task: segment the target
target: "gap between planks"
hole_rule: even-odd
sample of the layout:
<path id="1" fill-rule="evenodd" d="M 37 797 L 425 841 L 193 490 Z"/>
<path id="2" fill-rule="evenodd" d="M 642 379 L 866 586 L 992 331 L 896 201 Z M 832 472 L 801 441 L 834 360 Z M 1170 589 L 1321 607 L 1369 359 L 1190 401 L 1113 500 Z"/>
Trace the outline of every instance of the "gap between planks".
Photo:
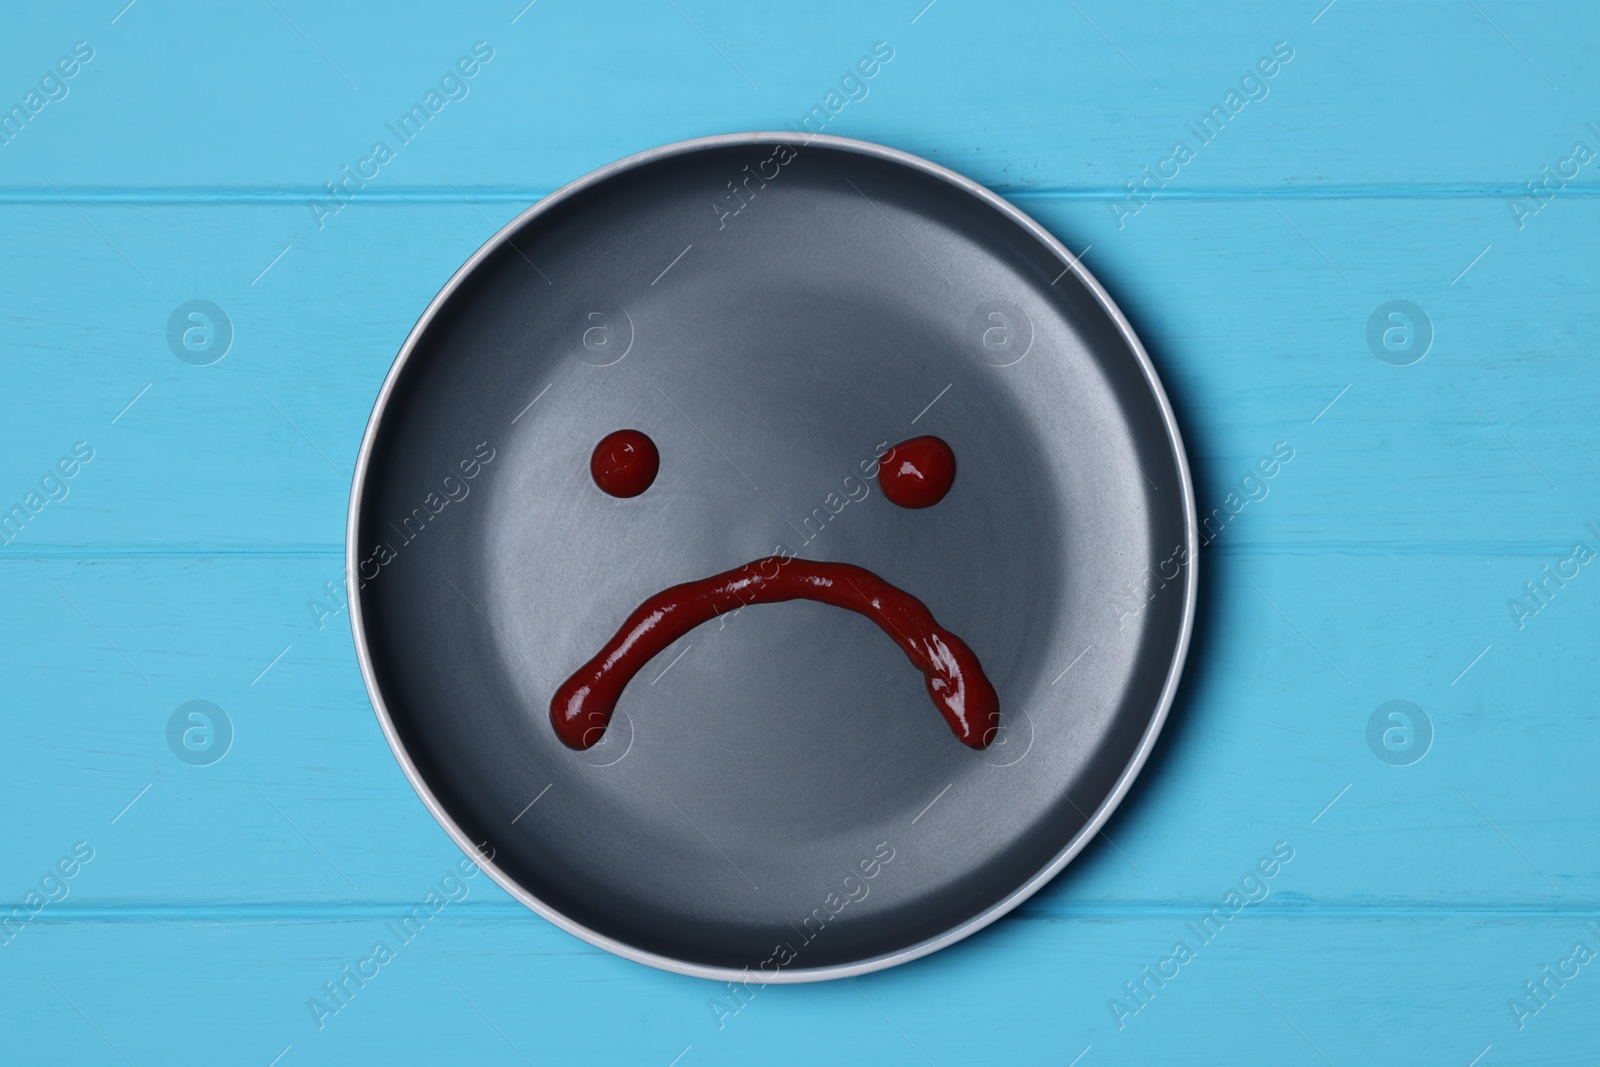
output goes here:
<path id="1" fill-rule="evenodd" d="M 1399 183 L 1297 184 L 1260 187 L 1203 186 L 1163 189 L 1159 197 L 1164 200 L 1202 202 L 1259 202 L 1262 191 L 1275 200 L 1493 200 L 1527 195 L 1521 179 L 1498 182 L 1464 183 Z M 322 187 L 278 186 L 248 187 L 129 187 L 61 186 L 61 191 L 76 205 L 127 206 L 183 205 L 192 206 L 303 205 L 309 199 L 326 195 Z M 462 190 L 470 194 L 474 203 L 531 204 L 555 189 L 500 186 L 480 186 L 457 188 L 423 186 L 362 190 L 361 203 L 402 205 L 415 204 L 460 206 Z M 1127 197 L 1121 186 L 1069 185 L 983 184 L 981 175 L 968 175 L 1002 196 L 1014 200 L 1113 201 Z M 0 204 L 62 207 L 61 198 L 53 188 L 0 187 Z M 1600 183 L 1572 183 L 1562 190 L 1563 198 L 1600 198 Z"/>
<path id="2" fill-rule="evenodd" d="M 259 924 L 377 921 L 403 914 L 417 903 L 409 897 L 386 901 L 340 903 L 170 904 L 55 906 L 29 923 L 30 927 L 114 923 L 140 924 L 229 922 Z M 1323 919 L 1338 922 L 1377 922 L 1389 920 L 1466 921 L 1498 923 L 1510 920 L 1568 922 L 1600 913 L 1600 902 L 1576 902 L 1546 905 L 1449 904 L 1420 902 L 1401 904 L 1261 904 L 1252 906 L 1252 913 L 1270 920 Z M 1001 921 L 1023 922 L 1179 920 L 1210 911 L 1217 904 L 1213 896 L 1200 896 L 1193 901 L 1081 905 L 1026 905 Z M 513 901 L 462 902 L 453 913 L 464 919 L 483 922 L 522 921 L 532 913 Z M 0 914 L 10 908 L 0 902 Z"/>

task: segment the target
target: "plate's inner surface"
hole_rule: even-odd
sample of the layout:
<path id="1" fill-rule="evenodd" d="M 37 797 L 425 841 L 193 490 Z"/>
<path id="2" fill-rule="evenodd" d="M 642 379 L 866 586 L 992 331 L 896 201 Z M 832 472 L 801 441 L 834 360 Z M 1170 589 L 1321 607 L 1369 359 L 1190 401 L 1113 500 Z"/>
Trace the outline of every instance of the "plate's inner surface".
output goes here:
<path id="1" fill-rule="evenodd" d="M 450 818 L 532 895 L 603 938 L 693 964 L 767 969 L 808 970 L 889 955 L 969 923 L 1048 865 L 1109 795 L 1151 721 L 1182 634 L 1182 577 L 1159 590 L 1147 573 L 1178 574 L 1185 537 L 1180 473 L 1162 413 L 1136 358 L 1100 306 L 1049 250 L 1007 217 L 949 182 L 900 164 L 835 147 L 753 144 L 670 156 L 601 181 L 533 219 L 475 269 L 427 328 L 398 381 L 375 437 L 358 523 L 363 622 L 379 691 L 411 760 Z M 627 690 L 604 743 L 583 754 L 562 747 L 547 720 L 553 688 L 594 654 L 642 599 L 667 587 L 778 552 L 866 566 L 915 596 L 977 652 L 1002 701 L 1003 737 L 980 753 L 953 738 L 906 657 L 865 618 L 806 601 L 753 607 L 695 631 L 649 665 Z M 926 432 L 946 439 L 958 458 L 956 485 L 937 507 L 900 510 L 862 473 L 886 446 Z M 604 496 L 587 473 L 592 446 L 621 427 L 649 433 L 662 453 L 655 486 L 631 501 Z"/>

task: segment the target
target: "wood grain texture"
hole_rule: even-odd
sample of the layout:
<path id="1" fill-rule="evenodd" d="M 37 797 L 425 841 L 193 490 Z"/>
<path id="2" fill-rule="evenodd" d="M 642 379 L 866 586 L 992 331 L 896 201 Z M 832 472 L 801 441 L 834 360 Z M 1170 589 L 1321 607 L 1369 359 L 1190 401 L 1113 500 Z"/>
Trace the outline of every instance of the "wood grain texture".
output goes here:
<path id="1" fill-rule="evenodd" d="M 7 683 L 2 918 L 80 841 L 94 850 L 53 903 L 0 944 L 6 1051 L 79 1063 L 821 1063 L 1298 1063 L 1591 1064 L 1600 1041 L 1600 970 L 1547 981 L 1579 942 L 1600 952 L 1599 728 L 1592 688 L 1600 573 L 1587 564 L 1520 620 L 1508 605 L 1585 543 L 1600 551 L 1600 376 L 1590 355 L 1600 332 L 1600 158 L 1528 197 L 1582 142 L 1600 154 L 1600 16 L 1581 4 L 1060 5 L 627 3 L 608 10 L 556 0 L 324 10 L 298 1 L 230 6 L 113 2 L 18 9 L 0 36 L 0 116 L 81 40 L 94 56 L 0 146 L 0 442 L 0 508 L 19 502 L 81 440 L 94 456 L 0 551 L 0 660 Z M 687 136 L 798 124 L 876 40 L 896 55 L 825 130 L 914 151 L 997 189 L 1076 249 L 1135 323 L 1177 405 L 1204 512 L 1238 506 L 1253 463 L 1283 441 L 1295 456 L 1207 545 L 1196 649 L 1169 731 L 1125 807 L 1062 877 L 994 929 L 918 963 L 849 983 L 758 990 L 738 1012 L 726 987 L 654 972 L 594 950 L 531 915 L 480 876 L 405 946 L 386 931 L 461 857 L 409 788 L 377 730 L 336 598 L 350 470 L 377 386 L 422 307 L 473 249 L 537 197 L 619 156 Z M 324 189 L 479 40 L 494 57 L 334 215 Z M 164 732 L 174 707 L 196 698 L 222 705 L 236 730 L 227 758 L 204 768 L 174 758 Z M 202 368 L 175 359 L 165 335 L 174 307 L 200 297 L 224 307 L 236 332 L 226 359 Z M 1432 719 L 1433 748 L 1412 767 L 1382 763 L 1366 740 L 1372 712 L 1394 698 L 1416 702 Z M 1433 334 L 1425 359 L 1397 368 L 1368 348 L 1368 317 L 1391 299 L 1419 304 Z M 1209 945 L 1189 932 L 1278 841 L 1296 855 Z M 307 1002 L 386 937 L 398 957 L 319 1024 Z M 1125 992 L 1178 941 L 1197 955 L 1142 1004 Z M 1140 202 L 1127 194 L 1182 139 L 1194 157 Z M 1188 130 L 1235 88 L 1248 100 L 1208 142 Z M 1281 41 L 1294 55 L 1269 78 L 1240 83 Z"/>

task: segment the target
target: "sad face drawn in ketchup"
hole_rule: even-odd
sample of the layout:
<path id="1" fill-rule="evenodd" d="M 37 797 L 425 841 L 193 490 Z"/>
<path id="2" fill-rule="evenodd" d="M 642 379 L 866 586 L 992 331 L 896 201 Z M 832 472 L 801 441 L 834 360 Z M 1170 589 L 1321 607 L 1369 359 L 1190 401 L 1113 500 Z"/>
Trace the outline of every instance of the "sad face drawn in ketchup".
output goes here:
<path id="1" fill-rule="evenodd" d="M 923 675 L 928 694 L 957 738 L 973 749 L 986 749 L 999 730 L 999 699 L 972 650 L 958 636 L 943 628 L 919 600 L 864 568 L 842 563 L 806 561 L 792 556 L 767 556 L 732 570 L 665 589 L 643 602 L 599 652 L 556 689 L 549 714 L 559 740 L 576 751 L 590 748 L 602 738 L 626 686 L 645 664 L 695 627 L 746 605 L 806 599 L 854 611 L 880 627 Z M 926 436 L 901 443 L 882 457 L 879 477 L 886 496 L 904 508 L 925 508 L 937 503 L 947 494 L 956 472 L 953 450 L 939 438 Z M 657 473 L 660 459 L 652 441 L 639 431 L 623 430 L 604 437 L 592 456 L 591 471 L 598 486 L 615 496 L 635 497 L 647 489 Z"/>

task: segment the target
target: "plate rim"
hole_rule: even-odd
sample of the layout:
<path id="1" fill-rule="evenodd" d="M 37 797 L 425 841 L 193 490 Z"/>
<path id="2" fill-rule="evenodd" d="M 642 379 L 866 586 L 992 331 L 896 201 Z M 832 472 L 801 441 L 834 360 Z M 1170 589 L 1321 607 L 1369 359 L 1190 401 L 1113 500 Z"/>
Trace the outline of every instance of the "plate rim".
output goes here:
<path id="1" fill-rule="evenodd" d="M 1122 803 L 1149 757 L 1169 715 L 1190 649 L 1198 587 L 1198 521 L 1188 457 L 1173 409 L 1154 366 L 1132 326 L 1105 289 L 1070 250 L 1034 219 L 987 187 L 927 159 L 877 143 L 830 135 L 773 130 L 696 137 L 647 149 L 602 166 L 549 193 L 502 226 L 455 271 L 414 323 L 383 381 L 366 424 L 353 473 L 346 523 L 345 567 L 348 616 L 364 685 L 386 741 L 407 779 L 434 819 L 473 862 L 517 901 L 564 932 L 622 958 L 665 971 L 709 980 L 789 984 L 855 977 L 919 959 L 977 933 L 1021 905 L 1057 876 L 1085 847 Z M 711 149 L 775 143 L 805 148 L 820 146 L 899 164 L 949 184 L 999 212 L 1053 253 L 1102 308 L 1132 353 L 1157 404 L 1179 474 L 1188 556 L 1179 637 L 1157 704 L 1135 750 L 1111 788 L 1079 831 L 1041 868 L 989 907 L 940 933 L 909 946 L 848 963 L 780 969 L 773 973 L 699 963 L 642 949 L 581 924 L 537 897 L 486 857 L 439 802 L 402 743 L 379 686 L 365 634 L 357 540 L 364 489 L 378 433 L 398 383 L 421 340 L 441 310 L 482 262 L 506 244 L 526 223 L 614 176 L 661 160 Z"/>

